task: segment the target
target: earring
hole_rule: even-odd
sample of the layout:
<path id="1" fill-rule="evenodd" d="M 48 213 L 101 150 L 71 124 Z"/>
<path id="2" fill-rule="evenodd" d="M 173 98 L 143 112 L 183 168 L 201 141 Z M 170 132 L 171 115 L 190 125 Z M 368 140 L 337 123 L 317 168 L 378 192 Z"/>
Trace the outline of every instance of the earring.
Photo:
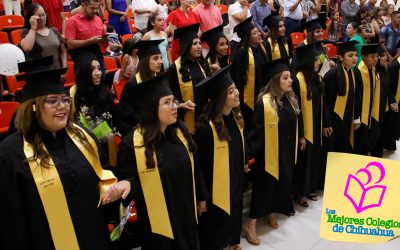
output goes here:
<path id="1" fill-rule="evenodd" d="M 34 103 L 32 106 L 32 109 L 35 113 L 36 111 L 36 105 Z"/>

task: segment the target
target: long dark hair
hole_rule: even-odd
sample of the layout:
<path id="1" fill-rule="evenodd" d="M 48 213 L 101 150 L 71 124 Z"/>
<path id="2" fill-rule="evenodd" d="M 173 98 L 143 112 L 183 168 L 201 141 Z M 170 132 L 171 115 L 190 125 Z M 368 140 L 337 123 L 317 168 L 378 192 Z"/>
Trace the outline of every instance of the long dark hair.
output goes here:
<path id="1" fill-rule="evenodd" d="M 222 36 L 218 37 L 217 42 L 214 47 L 210 47 L 210 50 L 206 58 L 207 60 L 209 57 L 211 64 L 212 64 L 216 63 L 218 60 L 216 48 L 219 42 L 219 39 L 222 38 L 226 39 L 227 43 L 228 41 L 228 47 L 229 45 L 229 41 L 226 37 L 225 35 L 220 35 Z M 229 56 L 227 55 L 222 57 L 221 57 L 220 61 L 223 62 L 223 65 L 219 65 L 222 67 L 227 66 L 229 63 Z"/>
<path id="2" fill-rule="evenodd" d="M 187 82 L 192 80 L 191 74 L 188 63 L 193 61 L 193 59 L 190 54 L 190 52 L 193 42 L 194 39 L 199 39 L 197 35 L 196 37 L 195 37 L 191 40 L 180 44 L 180 50 L 179 52 L 181 60 L 181 67 L 179 72 L 182 76 L 182 80 L 183 82 Z M 209 75 L 211 71 L 209 66 L 205 59 L 204 59 L 201 54 L 199 58 L 195 59 L 205 71 L 207 76 L 208 75 Z"/>
<path id="3" fill-rule="evenodd" d="M 160 128 L 160 122 L 158 117 L 159 101 L 160 98 L 149 103 L 143 111 L 141 115 L 141 120 L 138 126 L 141 130 L 143 134 L 143 138 L 145 150 L 146 164 L 147 168 L 150 169 L 155 167 L 155 164 L 153 156 L 156 147 L 156 143 L 161 139 L 162 135 Z M 164 136 L 170 138 L 176 142 L 180 142 L 176 132 L 178 128 L 181 130 L 185 138 L 188 142 L 189 146 L 189 149 L 193 154 L 196 150 L 196 145 L 191 136 L 188 130 L 184 124 L 178 119 L 176 123 L 168 126 L 165 131 Z"/>
<path id="4" fill-rule="evenodd" d="M 100 84 L 96 86 L 93 84 L 92 71 L 93 73 L 92 64 L 94 60 L 79 64 L 76 76 L 76 80 L 77 88 L 74 100 L 76 108 L 79 110 L 80 107 L 84 105 L 88 107 L 94 107 L 94 114 L 100 115 L 105 112 L 110 111 L 112 107 L 112 99 L 111 94 L 107 87 L 105 87 L 103 81 L 103 76 Z"/>
<path id="5" fill-rule="evenodd" d="M 323 83 L 318 73 L 314 71 L 314 67 L 316 58 L 311 56 L 306 56 L 308 57 L 300 58 L 299 62 L 299 66 L 297 68 L 296 73 L 298 72 L 302 72 L 304 76 L 307 88 L 307 100 L 311 100 L 312 99 L 312 95 L 311 86 L 314 81 L 318 82 L 320 87 L 321 93 L 323 93 Z"/>
<path id="6" fill-rule="evenodd" d="M 200 117 L 199 118 L 198 127 L 205 127 L 209 125 L 209 121 L 211 120 L 215 126 L 218 136 L 219 140 L 224 141 L 222 140 L 230 141 L 231 138 L 225 125 L 223 121 L 223 110 L 225 102 L 228 92 L 228 88 L 220 92 L 216 98 L 211 100 L 206 104 Z M 244 122 L 239 107 L 232 109 L 232 113 L 240 128 L 244 128 Z"/>
<path id="7" fill-rule="evenodd" d="M 40 7 L 42 7 L 44 9 L 42 5 L 38 3 L 33 3 L 29 5 L 27 9 L 24 21 L 24 28 L 29 30 L 31 27 L 30 23 L 30 19 L 38 9 Z M 47 17 L 46 18 L 46 26 L 48 26 Z"/>
<path id="8" fill-rule="evenodd" d="M 137 71 L 139 74 L 143 82 L 154 77 L 155 72 L 152 72 L 149 65 L 151 56 L 148 56 L 141 59 L 140 60 L 138 64 L 138 68 Z M 157 75 L 162 73 L 163 72 L 158 72 Z"/>
<path id="9" fill-rule="evenodd" d="M 148 32 L 152 30 L 153 30 L 154 26 L 152 23 L 156 21 L 155 20 L 159 14 L 151 14 L 148 21 L 147 26 L 147 30 L 146 28 L 147 32 Z"/>

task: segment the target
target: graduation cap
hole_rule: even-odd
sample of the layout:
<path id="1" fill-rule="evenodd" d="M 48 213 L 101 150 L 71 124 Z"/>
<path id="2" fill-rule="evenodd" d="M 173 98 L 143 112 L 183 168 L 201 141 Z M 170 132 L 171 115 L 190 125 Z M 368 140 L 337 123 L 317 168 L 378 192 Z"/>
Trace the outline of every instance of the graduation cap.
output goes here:
<path id="1" fill-rule="evenodd" d="M 319 47 L 321 43 L 310 43 L 310 44 L 299 46 L 295 49 L 296 55 L 299 59 L 300 60 L 303 58 L 307 58 L 311 56 L 312 57 L 316 57 L 320 55 L 321 54 L 317 51 L 317 47 L 319 44 Z"/>
<path id="2" fill-rule="evenodd" d="M 288 64 L 288 58 L 282 58 L 268 62 L 263 66 L 266 70 L 265 75 L 266 73 L 266 79 L 270 80 L 272 77 L 281 72 L 286 71 L 290 71 Z"/>
<path id="3" fill-rule="evenodd" d="M 348 42 L 344 42 L 336 43 L 336 47 L 338 48 L 338 53 L 339 55 L 343 55 L 347 52 L 352 51 L 356 51 L 355 45 L 359 43 L 356 41 L 346 41 Z"/>
<path id="4" fill-rule="evenodd" d="M 255 28 L 254 24 L 252 22 L 252 16 L 249 17 L 240 23 L 235 26 L 233 31 L 236 32 L 239 37 L 242 38 L 246 37 L 251 31 L 251 30 Z"/>
<path id="5" fill-rule="evenodd" d="M 220 37 L 225 37 L 225 36 L 223 32 L 223 25 L 219 25 L 219 26 L 213 28 L 203 33 L 202 32 L 201 39 L 204 43 L 204 40 L 210 48 L 214 48 L 216 45 Z"/>
<path id="6" fill-rule="evenodd" d="M 168 85 L 168 73 L 164 73 L 148 80 L 135 85 L 131 88 L 128 89 L 130 93 L 127 94 L 134 100 L 136 105 L 139 109 L 139 111 L 143 111 L 149 103 L 160 98 L 165 96 L 172 95 L 172 92 Z"/>
<path id="7" fill-rule="evenodd" d="M 269 30 L 273 29 L 279 25 L 280 18 L 279 17 L 277 14 L 272 14 L 263 19 L 263 26 L 267 26 Z"/>
<path id="8" fill-rule="evenodd" d="M 19 72 L 26 72 L 17 76 L 16 78 L 18 81 L 25 80 L 26 82 L 22 90 L 23 100 L 27 100 L 36 97 L 44 95 L 53 94 L 60 94 L 65 93 L 64 87 L 63 83 L 61 79 L 61 75 L 67 71 L 67 68 L 49 69 L 53 62 L 53 56 L 49 56 L 38 60 L 34 60 L 21 63 L 18 64 Z"/>
<path id="9" fill-rule="evenodd" d="M 318 19 L 315 19 L 308 21 L 304 24 L 305 26 L 306 31 L 309 32 L 319 29 L 322 29 L 322 27 Z"/>
<path id="10" fill-rule="evenodd" d="M 97 43 L 78 48 L 70 50 L 68 52 L 74 62 L 79 65 L 83 63 L 95 60 L 101 60 L 103 57 L 102 51 Z"/>
<path id="11" fill-rule="evenodd" d="M 153 55 L 161 54 L 161 52 L 158 46 L 161 43 L 166 39 L 159 39 L 157 40 L 140 40 L 131 47 L 134 49 L 138 49 L 138 52 L 137 52 L 139 59 L 146 58 L 144 57 L 149 57 Z"/>
<path id="12" fill-rule="evenodd" d="M 190 41 L 197 37 L 197 35 L 199 28 L 200 24 L 198 23 L 182 27 L 174 30 L 174 39 L 179 40 L 181 44 L 184 43 L 189 40 Z"/>
<path id="13" fill-rule="evenodd" d="M 219 95 L 219 93 L 223 91 L 233 84 L 234 82 L 230 77 L 228 73 L 230 66 L 226 66 L 213 73 L 198 83 L 195 87 L 196 88 L 204 88 L 203 92 L 207 95 L 208 98 L 213 99 L 217 98 Z"/>
<path id="14" fill-rule="evenodd" d="M 378 43 L 374 43 L 376 44 L 366 44 L 362 46 L 361 50 L 361 54 L 364 55 L 373 54 L 377 54 L 378 52 L 378 48 L 379 50 L 380 44 Z"/>

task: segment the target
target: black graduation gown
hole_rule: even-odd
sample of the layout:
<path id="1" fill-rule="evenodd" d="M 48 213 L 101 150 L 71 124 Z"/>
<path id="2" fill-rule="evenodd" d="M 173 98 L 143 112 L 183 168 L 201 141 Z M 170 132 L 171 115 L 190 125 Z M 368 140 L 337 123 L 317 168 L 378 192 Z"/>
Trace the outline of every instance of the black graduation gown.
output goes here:
<path id="1" fill-rule="evenodd" d="M 278 44 L 281 57 L 282 58 L 289 58 L 289 57 L 291 53 L 289 49 L 289 55 L 287 52 L 285 46 L 285 42 L 283 41 L 284 37 L 282 37 L 277 39 Z M 263 45 L 267 53 L 268 60 L 271 61 L 272 61 L 272 50 L 271 45 L 267 37 L 267 39 L 264 40 Z M 288 64 L 289 66 L 289 62 L 288 60 Z"/>
<path id="2" fill-rule="evenodd" d="M 245 123 L 245 135 L 249 130 L 254 111 L 244 103 L 244 90 L 247 83 L 248 59 L 248 51 L 240 47 L 235 52 L 232 57 L 231 76 L 235 83 L 239 91 L 240 95 L 240 106 L 243 116 Z M 252 50 L 254 58 L 255 68 L 254 98 L 254 103 L 256 103 L 257 99 L 260 89 L 266 85 L 267 81 L 265 73 L 265 64 L 268 60 L 260 48 L 254 48 L 250 46 Z"/>
<path id="3" fill-rule="evenodd" d="M 129 94 L 133 90 L 131 90 L 137 83 L 136 79 L 137 78 L 133 77 L 126 83 L 121 94 L 120 101 L 118 105 L 118 117 L 117 128 L 123 137 L 128 133 L 138 124 L 140 120 L 138 112 L 138 108 L 134 100 Z"/>
<path id="4" fill-rule="evenodd" d="M 292 75 L 295 75 L 297 71 L 297 67 L 298 67 L 300 63 L 299 59 L 295 53 L 294 54 L 292 60 L 290 64 L 290 71 Z M 319 53 L 319 55 L 325 55 L 326 59 L 328 59 L 328 57 L 325 49 L 323 46 L 323 44 L 317 44 L 315 50 L 316 48 L 317 53 Z M 303 42 L 301 46 L 305 45 L 306 43 Z M 321 69 L 322 65 L 322 63 L 320 67 Z"/>
<path id="5" fill-rule="evenodd" d="M 399 113 L 396 113 L 390 109 L 385 113 L 384 132 L 383 136 L 384 138 L 384 149 L 395 151 L 396 149 L 396 142 L 399 138 L 400 128 L 400 117 Z M 395 97 L 396 92 L 398 85 L 399 73 L 400 65 L 397 60 L 393 60 L 388 67 L 389 91 L 389 95 L 390 101 L 389 106 L 391 102 L 392 103 L 396 102 Z"/>
<path id="6" fill-rule="evenodd" d="M 313 143 L 310 143 L 306 138 L 306 146 L 304 150 L 298 152 L 298 157 L 295 171 L 293 187 L 293 193 L 298 196 L 305 197 L 311 193 L 315 193 L 317 189 L 317 180 L 323 170 L 322 162 L 321 127 L 330 127 L 330 120 L 326 105 L 327 102 L 321 103 L 321 88 L 317 79 L 313 78 L 311 84 L 312 104 L 313 118 L 312 116 L 313 130 Z M 294 76 L 292 85 L 294 93 L 297 95 L 300 107 L 301 107 L 301 100 L 299 80 Z M 300 123 L 303 123 L 303 118 L 300 113 Z M 303 126 L 299 126 L 300 129 L 305 127 Z M 323 95 L 322 98 L 326 98 Z"/>
<path id="7" fill-rule="evenodd" d="M 369 124 L 367 124 L 361 123 L 359 128 L 354 132 L 354 153 L 362 155 L 367 155 L 367 142 L 369 131 Z M 370 82 L 369 84 L 370 88 L 370 98 L 369 102 L 370 104 L 367 111 L 365 112 L 368 112 L 368 121 L 370 121 L 372 107 L 374 96 L 374 92 L 375 88 L 372 77 L 373 77 L 372 70 L 373 69 L 368 69 Z M 362 112 L 362 104 L 364 96 L 363 93 L 363 88 L 360 88 L 360 98 L 361 96 L 360 105 L 360 115 Z"/>
<path id="8" fill-rule="evenodd" d="M 343 120 L 334 112 L 335 103 L 338 93 L 338 83 L 340 80 L 338 77 L 338 70 L 342 70 L 342 65 L 337 66 L 326 73 L 323 79 L 325 84 L 325 98 L 331 121 L 333 132 L 329 138 L 324 138 L 324 152 L 342 152 L 349 153 L 353 150 L 349 140 L 350 131 L 353 127 L 354 119 L 359 118 L 360 98 L 360 90 L 362 82 L 358 70 L 354 72 L 355 79 L 352 79 L 350 71 L 349 74 L 349 87 L 348 96 L 344 113 Z M 355 80 L 355 88 L 351 81 Z"/>
<path id="9" fill-rule="evenodd" d="M 141 250 L 157 250 L 161 249 L 186 250 L 193 250 L 200 249 L 193 199 L 192 173 L 190 160 L 185 147 L 183 143 L 177 142 L 168 135 L 162 137 L 156 144 L 156 154 L 162 186 L 174 236 L 174 240 L 168 238 L 151 232 L 150 224 L 138 173 L 135 154 L 133 146 L 133 130 L 123 140 L 120 145 L 120 149 L 118 153 L 118 163 L 116 171 L 119 179 L 126 179 L 131 182 L 131 192 L 130 196 L 127 200 L 134 198 L 138 215 L 138 226 L 139 230 L 135 236 L 141 238 L 142 242 Z M 206 200 L 208 195 L 201 172 L 195 163 L 195 170 L 194 174 L 195 180 L 197 201 Z"/>
<path id="10" fill-rule="evenodd" d="M 378 71 L 380 79 L 380 96 L 379 117 L 379 121 L 377 121 L 372 117 L 371 122 L 367 143 L 367 149 L 371 154 L 373 156 L 378 157 L 382 157 L 383 151 L 383 144 L 384 138 L 382 129 L 383 129 L 385 111 L 388 104 L 389 103 L 395 102 L 394 97 L 390 98 L 389 95 L 389 85 L 387 72 L 384 67 L 377 66 Z"/>
<path id="11" fill-rule="evenodd" d="M 268 138 L 265 138 L 264 127 L 264 106 L 262 100 L 258 101 L 256 105 L 252 126 L 246 139 L 249 159 L 255 158 L 255 163 L 251 167 L 250 173 L 252 177 L 253 183 L 252 195 L 250 209 L 250 218 L 256 219 L 271 213 L 276 212 L 289 216 L 295 213 L 291 196 L 293 176 L 295 165 L 295 150 L 297 150 L 296 139 L 296 124 L 297 116 L 287 98 L 283 97 L 281 100 L 283 104 L 278 111 L 279 121 L 278 130 L 279 152 L 279 181 L 265 171 L 265 144 L 268 144 Z"/>
<path id="12" fill-rule="evenodd" d="M 201 67 L 197 61 L 191 61 L 187 62 L 191 76 L 193 88 L 194 96 L 194 103 L 196 104 L 195 111 L 195 122 L 197 122 L 198 118 L 202 112 L 204 107 L 207 102 L 207 99 L 202 90 L 204 88 L 194 88 L 199 82 L 205 78 L 203 73 Z M 183 102 L 183 98 L 180 89 L 177 71 L 175 63 L 169 68 L 169 84 L 175 98 L 181 102 Z M 190 112 L 183 109 L 179 109 L 179 115 L 182 121 L 185 112 Z"/>
<path id="13" fill-rule="evenodd" d="M 233 245 L 240 244 L 240 235 L 242 223 L 243 191 L 244 170 L 243 147 L 240 131 L 237 125 L 232 113 L 228 116 L 223 116 L 223 120 L 226 127 L 231 138 L 229 142 L 229 164 L 230 182 L 230 215 L 212 203 L 213 169 L 213 160 L 214 156 L 213 149 L 213 134 L 210 126 L 200 126 L 196 132 L 196 142 L 198 146 L 197 154 L 201 168 L 207 187 L 210 192 L 211 196 L 207 203 L 207 212 L 200 217 L 199 230 L 201 249 L 214 250 L 219 250 L 229 245 Z"/>
<path id="14" fill-rule="evenodd" d="M 44 209 L 28 164 L 24 162 L 26 158 L 23 149 L 23 140 L 20 132 L 16 132 L 0 143 L 0 187 L 2 191 L 2 203 L 0 207 L 0 218 L 4 227 L 0 234 L 0 249 L 5 250 L 25 250 L 32 250 L 55 249 Z M 103 215 L 102 208 L 97 208 L 99 197 L 98 185 L 99 179 L 86 159 L 66 133 L 64 129 L 57 133 L 55 139 L 49 132 L 41 131 L 41 137 L 55 164 L 62 183 L 66 199 L 80 249 L 110 249 L 107 227 Z M 101 163 L 105 163 L 103 156 Z"/>

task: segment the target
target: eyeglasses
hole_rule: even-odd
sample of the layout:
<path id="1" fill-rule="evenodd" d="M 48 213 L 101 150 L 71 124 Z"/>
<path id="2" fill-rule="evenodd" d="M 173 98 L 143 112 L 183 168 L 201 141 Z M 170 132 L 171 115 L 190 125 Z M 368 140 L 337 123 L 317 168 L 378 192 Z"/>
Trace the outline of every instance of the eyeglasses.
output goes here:
<path id="1" fill-rule="evenodd" d="M 49 106 L 53 108 L 56 108 L 61 103 L 65 106 L 69 107 L 71 105 L 72 99 L 72 98 L 68 96 L 65 96 L 60 98 L 54 97 L 49 97 L 45 99 L 45 103 Z"/>
<path id="2" fill-rule="evenodd" d="M 177 105 L 178 107 L 180 102 L 178 100 L 174 99 L 170 100 L 167 102 L 159 105 L 164 105 L 171 109 L 173 109 L 175 103 L 176 107 Z"/>
<path id="3" fill-rule="evenodd" d="M 45 18 L 47 15 L 47 13 L 42 13 L 44 14 L 38 14 L 37 16 L 41 18 Z"/>

